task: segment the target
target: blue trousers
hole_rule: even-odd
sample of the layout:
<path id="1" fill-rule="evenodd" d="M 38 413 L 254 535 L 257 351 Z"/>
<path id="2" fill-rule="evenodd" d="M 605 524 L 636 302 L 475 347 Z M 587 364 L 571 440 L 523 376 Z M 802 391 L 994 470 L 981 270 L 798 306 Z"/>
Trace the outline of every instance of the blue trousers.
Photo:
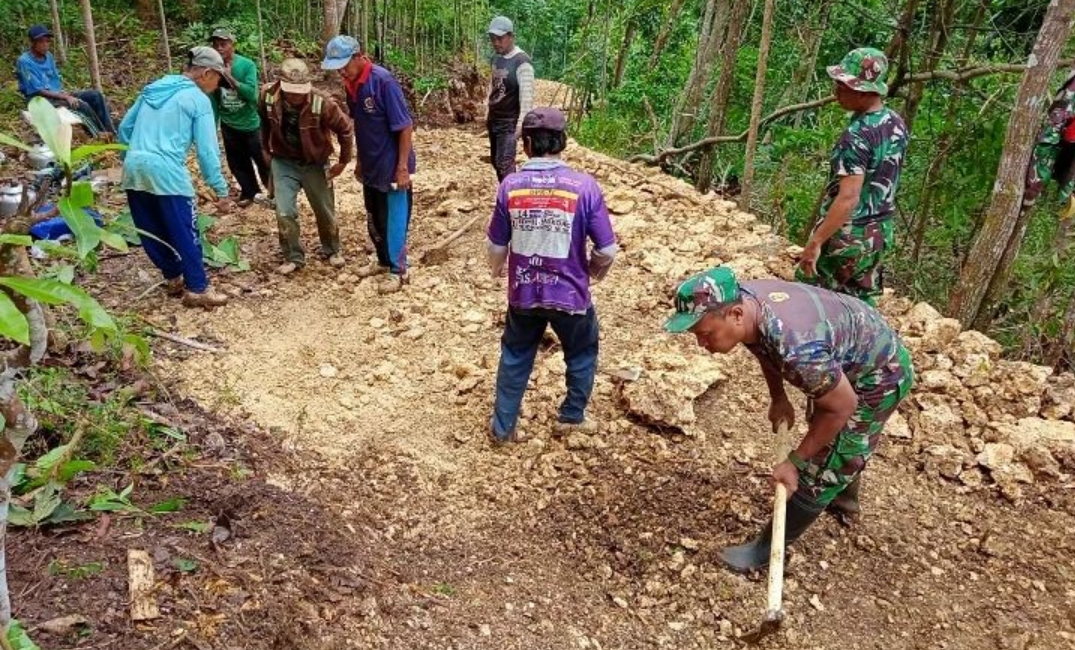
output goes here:
<path id="1" fill-rule="evenodd" d="M 368 233 L 375 247 L 379 265 L 389 268 L 392 273 L 399 275 L 407 274 L 407 241 L 413 202 L 412 189 L 383 192 L 364 184 L 363 189 L 364 202 L 367 212 Z"/>
<path id="2" fill-rule="evenodd" d="M 146 254 L 167 280 L 183 276 L 186 289 L 193 293 L 204 293 L 209 285 L 203 262 L 203 253 L 197 226 L 197 212 L 194 198 L 185 196 L 163 196 L 141 191 L 127 190 L 127 198 L 135 227 L 153 236 L 141 235 L 141 242 Z"/>
<path id="3" fill-rule="evenodd" d="M 548 309 L 518 309 L 509 307 L 501 345 L 501 356 L 497 374 L 495 403 L 492 421 L 493 431 L 497 438 L 507 439 L 515 429 L 523 397 L 543 335 L 547 327 L 551 326 L 562 347 L 566 368 L 566 383 L 567 393 L 560 409 L 559 422 L 578 423 L 583 421 L 594 383 L 599 347 L 599 326 L 593 306 L 584 314 L 574 314 Z"/>

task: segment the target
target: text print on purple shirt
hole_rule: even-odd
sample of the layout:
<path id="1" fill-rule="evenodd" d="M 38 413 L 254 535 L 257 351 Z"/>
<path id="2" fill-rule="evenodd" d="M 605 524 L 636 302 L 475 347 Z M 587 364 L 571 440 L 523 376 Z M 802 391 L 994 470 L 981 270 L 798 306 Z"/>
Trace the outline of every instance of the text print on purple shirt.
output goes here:
<path id="1" fill-rule="evenodd" d="M 493 244 L 510 247 L 508 262 L 509 286 L 509 304 L 517 309 L 545 308 L 583 314 L 592 305 L 589 287 L 587 239 L 599 249 L 615 244 L 615 238 L 600 187 L 590 175 L 573 170 L 561 161 L 535 159 L 526 163 L 520 171 L 507 177 L 500 188 L 488 235 Z"/>

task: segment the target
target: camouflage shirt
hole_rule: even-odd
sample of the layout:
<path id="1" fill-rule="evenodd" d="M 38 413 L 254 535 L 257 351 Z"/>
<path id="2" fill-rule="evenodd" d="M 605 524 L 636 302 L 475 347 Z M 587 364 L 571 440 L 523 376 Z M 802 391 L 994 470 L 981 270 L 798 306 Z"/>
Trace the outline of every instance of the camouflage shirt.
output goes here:
<path id="1" fill-rule="evenodd" d="M 842 177 L 860 175 L 865 177 L 858 205 L 851 215 L 851 224 L 862 225 L 890 218 L 895 212 L 895 196 L 909 138 L 903 118 L 886 106 L 880 110 L 869 113 L 856 113 L 834 148 L 830 160 L 830 172 L 825 195 L 820 212 L 823 219 L 839 192 L 839 184 Z"/>
<path id="2" fill-rule="evenodd" d="M 744 299 L 755 299 L 761 308 L 759 341 L 746 346 L 758 359 L 779 371 L 784 380 L 802 391 L 810 398 L 819 398 L 836 386 L 843 374 L 853 386 L 890 363 L 902 347 L 898 336 L 879 312 L 857 298 L 807 285 L 779 280 L 755 280 L 743 282 L 741 288 L 747 295 Z"/>

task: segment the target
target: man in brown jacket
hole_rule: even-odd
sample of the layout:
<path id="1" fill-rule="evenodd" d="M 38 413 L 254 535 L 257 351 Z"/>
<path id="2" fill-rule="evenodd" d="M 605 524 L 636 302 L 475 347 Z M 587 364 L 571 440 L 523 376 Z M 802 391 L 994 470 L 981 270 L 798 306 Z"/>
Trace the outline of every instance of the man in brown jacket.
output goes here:
<path id="1" fill-rule="evenodd" d="M 305 253 L 300 240 L 297 200 L 299 188 L 303 190 L 314 212 L 323 255 L 333 267 L 343 267 L 345 259 L 341 252 L 339 233 L 335 217 L 335 206 L 332 180 L 341 174 L 354 156 L 354 135 L 352 121 L 330 96 L 312 87 L 308 68 L 304 60 L 286 59 L 281 63 L 277 81 L 263 89 L 259 102 L 263 144 L 270 159 L 281 248 L 286 261 L 276 270 L 286 276 L 305 265 Z M 334 132 L 340 151 L 336 164 L 330 164 L 330 159 L 335 150 L 330 137 Z"/>

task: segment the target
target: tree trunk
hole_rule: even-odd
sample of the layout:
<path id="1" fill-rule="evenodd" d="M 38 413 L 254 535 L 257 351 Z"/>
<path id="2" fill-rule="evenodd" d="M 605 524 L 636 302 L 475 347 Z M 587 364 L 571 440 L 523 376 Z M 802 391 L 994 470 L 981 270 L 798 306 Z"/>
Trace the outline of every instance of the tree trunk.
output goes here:
<path id="1" fill-rule="evenodd" d="M 673 30 L 679 14 L 684 4 L 684 0 L 672 0 L 666 21 L 659 32 L 654 44 L 654 48 L 649 59 L 648 66 L 652 68 L 656 67 L 659 61 L 662 52 Z"/>
<path id="2" fill-rule="evenodd" d="M 269 72 L 267 68 L 267 62 L 263 22 L 262 5 L 260 0 L 255 0 L 256 15 L 258 24 L 258 34 L 261 69 L 260 71 L 261 79 L 266 80 L 270 79 Z"/>
<path id="3" fill-rule="evenodd" d="M 757 144 L 759 127 L 764 101 L 765 77 L 767 69 L 767 61 L 771 44 L 773 15 L 775 0 L 765 0 L 761 41 L 760 45 L 748 136 L 745 153 L 743 174 L 741 180 L 740 209 L 749 211 L 751 200 L 751 195 L 754 172 L 754 161 Z"/>
<path id="4" fill-rule="evenodd" d="M 627 61 L 637 30 L 637 19 L 632 15 L 628 20 L 625 29 L 624 39 L 620 50 L 617 56 L 614 72 L 613 83 L 613 88 L 619 88 L 622 84 L 623 77 L 625 70 Z"/>
<path id="5" fill-rule="evenodd" d="M 326 44 L 329 40 L 339 34 L 343 18 L 347 8 L 348 0 L 323 0 L 323 18 L 321 34 L 322 45 Z"/>
<path id="6" fill-rule="evenodd" d="M 802 50 L 805 55 L 801 63 L 794 69 L 790 83 L 786 86 L 783 98 L 779 101 L 780 106 L 802 103 L 808 100 L 809 92 L 816 76 L 817 61 L 825 29 L 834 0 L 822 0 L 817 6 L 817 13 L 805 26 L 806 35 L 802 38 Z M 793 124 L 797 129 L 801 126 L 804 113 L 800 111 L 793 119 Z"/>
<path id="7" fill-rule="evenodd" d="M 67 52 L 59 9 L 57 0 L 50 0 L 50 5 L 52 24 L 52 28 L 54 36 L 54 41 L 56 45 L 55 56 L 57 63 L 63 64 L 66 60 Z"/>
<path id="8" fill-rule="evenodd" d="M 163 0 L 157 0 L 157 5 L 161 29 L 161 41 L 168 71 L 172 71 L 172 60 L 170 50 L 170 45 L 167 27 L 167 20 Z M 259 30 L 260 28 L 260 0 L 258 0 L 259 6 Z"/>
<path id="9" fill-rule="evenodd" d="M 947 46 L 950 28 L 954 16 L 956 0 L 943 0 L 942 5 L 934 12 L 929 41 L 929 49 L 919 72 L 932 72 L 936 69 Z M 913 131 L 913 126 L 924 92 L 924 82 L 917 82 L 911 85 L 911 90 L 902 115 L 909 132 Z M 968 39 L 973 39 L 975 34 L 971 33 Z"/>
<path id="10" fill-rule="evenodd" d="M 369 22 L 368 20 L 370 0 L 361 0 L 360 31 L 362 47 L 368 47 L 369 31 Z"/>
<path id="11" fill-rule="evenodd" d="M 891 67 L 895 69 L 895 73 L 891 78 L 889 85 L 889 96 L 893 96 L 902 84 L 903 78 L 907 75 L 910 55 L 909 38 L 914 25 L 914 19 L 920 0 L 907 0 L 899 22 L 890 42 L 886 48 L 885 53 L 890 62 Z"/>
<path id="12" fill-rule="evenodd" d="M 987 306 L 984 301 L 988 293 L 999 291 L 1006 283 L 1011 263 L 1021 244 L 1014 236 L 1022 237 L 1019 226 L 1025 177 L 1041 116 L 1050 96 L 1048 85 L 1064 44 L 1072 30 L 1072 18 L 1075 13 L 1075 0 L 1055 0 L 1049 5 L 1016 97 L 1015 105 L 1010 117 L 991 202 L 949 302 L 948 311 L 966 327 L 978 320 Z"/>
<path id="13" fill-rule="evenodd" d="M 710 98 L 706 138 L 720 136 L 725 128 L 728 107 L 734 85 L 738 51 L 744 36 L 746 23 L 750 8 L 750 0 L 735 0 L 731 8 L 726 33 L 726 37 L 723 41 L 722 54 L 719 75 Z M 712 180 L 715 151 L 714 147 L 706 147 L 702 151 L 698 168 L 695 174 L 695 184 L 698 191 L 704 193 L 709 191 Z"/>
<path id="14" fill-rule="evenodd" d="M 934 194 L 941 181 L 941 175 L 952 148 L 962 96 L 967 84 L 966 82 L 955 82 L 949 101 L 945 123 L 937 142 L 937 154 L 932 158 L 926 173 L 926 179 L 914 222 L 913 237 L 914 243 L 912 257 L 916 266 L 920 262 L 925 236 L 935 210 Z M 970 58 L 981 26 L 986 16 L 990 0 L 981 0 L 976 10 L 959 63 L 961 67 L 966 65 Z"/>
<path id="15" fill-rule="evenodd" d="M 96 90 L 103 92 L 96 45 L 95 31 L 92 13 L 91 0 L 80 0 L 81 7 L 86 36 L 86 47 L 92 83 Z"/>
<path id="16" fill-rule="evenodd" d="M 680 94 L 675 107 L 667 143 L 668 148 L 678 146 L 683 138 L 690 136 L 698 119 L 703 92 L 717 51 L 717 44 L 726 26 L 727 20 L 726 4 L 717 0 L 708 0 L 705 5 L 694 62 L 683 90 Z"/>
<path id="17" fill-rule="evenodd" d="M 1071 370 L 1075 369 L 1075 291 L 1073 291 L 1064 314 L 1061 332 L 1058 338 L 1057 350 L 1050 354 L 1050 361 L 1054 364 L 1054 368 L 1059 371 L 1064 369 Z"/>

